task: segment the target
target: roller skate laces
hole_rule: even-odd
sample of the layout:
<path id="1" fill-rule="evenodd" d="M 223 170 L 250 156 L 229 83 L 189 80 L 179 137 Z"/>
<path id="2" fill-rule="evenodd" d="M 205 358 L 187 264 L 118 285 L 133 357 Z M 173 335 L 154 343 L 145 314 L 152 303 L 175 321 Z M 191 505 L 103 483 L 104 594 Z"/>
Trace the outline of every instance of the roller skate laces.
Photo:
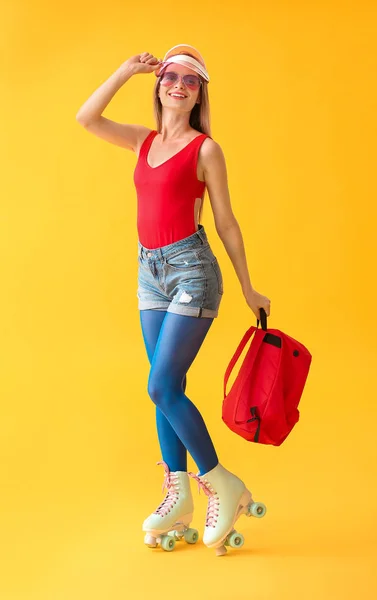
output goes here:
<path id="1" fill-rule="evenodd" d="M 220 501 L 218 495 L 209 481 L 189 471 L 188 475 L 197 481 L 198 485 L 199 493 L 200 495 L 200 489 L 202 489 L 209 499 L 207 509 L 205 527 L 216 527 L 217 520 L 219 515 Z"/>
<path id="2" fill-rule="evenodd" d="M 162 492 L 166 488 L 168 492 L 164 499 L 157 509 L 155 510 L 153 514 L 157 514 L 163 517 L 168 514 L 176 503 L 178 499 L 179 495 L 179 482 L 178 478 L 176 474 L 170 472 L 168 465 L 163 461 L 161 461 L 156 464 L 164 466 L 165 475 L 162 487 Z"/>

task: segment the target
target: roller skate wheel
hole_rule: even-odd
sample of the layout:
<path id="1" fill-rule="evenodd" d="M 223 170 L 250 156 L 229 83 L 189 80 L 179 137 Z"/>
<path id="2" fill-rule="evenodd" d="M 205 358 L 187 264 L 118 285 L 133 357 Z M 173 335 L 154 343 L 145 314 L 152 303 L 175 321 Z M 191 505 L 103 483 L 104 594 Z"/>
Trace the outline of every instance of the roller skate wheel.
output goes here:
<path id="1" fill-rule="evenodd" d="M 224 542 L 224 546 L 229 546 L 230 544 L 229 545 L 229 540 L 232 535 L 233 534 L 237 532 L 233 529 L 233 530 L 229 532 L 229 533 L 225 539 Z"/>
<path id="2" fill-rule="evenodd" d="M 156 538 L 152 536 L 153 535 L 147 533 L 144 538 L 144 543 L 148 546 L 152 548 L 155 548 L 157 545 Z"/>
<path id="3" fill-rule="evenodd" d="M 187 543 L 191 544 L 195 544 L 198 540 L 199 538 L 199 534 L 197 530 L 195 529 L 189 528 L 184 534 L 184 538 L 186 542 Z"/>
<path id="4" fill-rule="evenodd" d="M 266 506 L 262 503 L 257 502 L 253 502 L 249 507 L 249 513 L 250 515 L 258 518 L 262 518 L 266 513 Z"/>
<path id="5" fill-rule="evenodd" d="M 161 547 L 166 551 L 171 551 L 174 549 L 176 541 L 175 541 L 174 537 L 173 537 L 169 535 L 164 535 L 166 536 L 162 536 L 161 541 Z"/>
<path id="6" fill-rule="evenodd" d="M 222 556 L 226 554 L 227 552 L 227 550 L 225 546 L 224 545 L 217 548 L 216 549 L 216 556 Z"/>
<path id="7" fill-rule="evenodd" d="M 228 536 L 228 542 L 231 547 L 236 548 L 243 546 L 244 543 L 244 539 L 243 535 L 235 531 Z"/>

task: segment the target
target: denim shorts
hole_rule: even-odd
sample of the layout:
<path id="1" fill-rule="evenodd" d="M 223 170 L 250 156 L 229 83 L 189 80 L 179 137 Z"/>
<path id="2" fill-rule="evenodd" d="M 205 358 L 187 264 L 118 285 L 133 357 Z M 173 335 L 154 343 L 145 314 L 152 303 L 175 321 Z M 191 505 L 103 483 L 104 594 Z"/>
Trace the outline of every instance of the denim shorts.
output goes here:
<path id="1" fill-rule="evenodd" d="M 219 307 L 223 293 L 223 277 L 217 259 L 211 249 L 203 226 L 199 224 L 199 229 L 193 234 L 176 242 L 159 248 L 151 249 L 145 248 L 138 240 L 138 287 L 137 294 L 139 310 L 154 309 L 188 316 L 212 318 L 218 316 Z"/>

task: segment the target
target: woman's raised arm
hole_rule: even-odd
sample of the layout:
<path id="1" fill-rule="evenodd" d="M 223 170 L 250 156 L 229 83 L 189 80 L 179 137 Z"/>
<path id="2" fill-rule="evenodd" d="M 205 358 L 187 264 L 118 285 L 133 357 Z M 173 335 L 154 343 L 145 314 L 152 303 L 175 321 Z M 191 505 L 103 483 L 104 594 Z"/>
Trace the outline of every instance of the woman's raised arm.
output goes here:
<path id="1" fill-rule="evenodd" d="M 145 52 L 131 57 L 127 60 L 97 89 L 92 94 L 80 108 L 76 116 L 76 120 L 87 130 L 97 136 L 111 143 L 130 150 L 137 152 L 142 142 L 151 130 L 145 126 L 134 124 L 125 124 L 116 122 L 102 116 L 104 110 L 119 89 L 134 75 L 140 73 L 151 73 L 159 67 L 160 61 L 148 52 Z"/>

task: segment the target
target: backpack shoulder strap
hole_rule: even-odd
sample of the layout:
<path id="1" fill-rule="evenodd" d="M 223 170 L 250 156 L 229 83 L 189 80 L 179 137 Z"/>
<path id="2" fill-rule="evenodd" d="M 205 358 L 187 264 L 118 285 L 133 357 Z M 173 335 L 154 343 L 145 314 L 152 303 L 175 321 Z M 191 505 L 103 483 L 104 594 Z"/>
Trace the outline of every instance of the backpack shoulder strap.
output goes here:
<path id="1" fill-rule="evenodd" d="M 234 354 L 226 370 L 224 378 L 224 400 L 226 397 L 226 386 L 231 373 L 246 344 L 250 338 L 254 331 L 258 331 L 258 328 L 252 325 L 245 333 Z M 266 332 L 262 329 L 260 329 L 261 335 L 256 336 L 255 347 L 253 347 L 254 352 L 253 361 L 263 341 L 264 335 Z"/>

